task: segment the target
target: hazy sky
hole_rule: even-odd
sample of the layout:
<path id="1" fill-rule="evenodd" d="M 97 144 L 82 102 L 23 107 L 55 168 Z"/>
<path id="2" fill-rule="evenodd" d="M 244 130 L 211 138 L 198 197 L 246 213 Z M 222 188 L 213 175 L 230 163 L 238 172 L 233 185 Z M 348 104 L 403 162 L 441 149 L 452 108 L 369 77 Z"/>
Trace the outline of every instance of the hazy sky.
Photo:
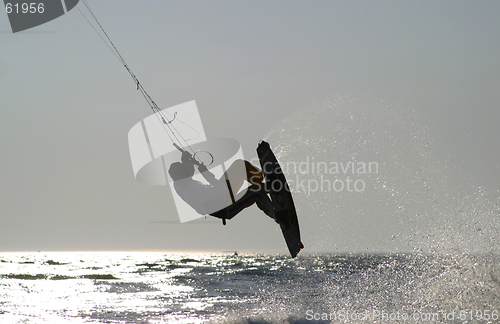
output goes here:
<path id="1" fill-rule="evenodd" d="M 449 162 L 487 188 L 493 199 L 500 199 L 500 126 L 500 1 L 140 1 L 88 0 L 89 4 L 128 63 L 157 103 L 164 108 L 196 99 L 207 137 L 231 137 L 240 141 L 248 158 L 255 157 L 255 146 L 277 121 L 342 92 L 370 93 L 393 102 L 404 100 L 414 109 Z M 218 221 L 212 224 L 179 224 L 170 192 L 166 187 L 143 186 L 135 181 L 128 152 L 127 133 L 132 126 L 151 112 L 125 70 L 79 12 L 75 9 L 60 18 L 24 32 L 12 34 L 6 13 L 0 15 L 0 176 L 0 250 L 190 250 L 234 250 L 287 252 L 278 227 L 254 207 L 223 226 Z M 365 250 L 366 241 L 360 238 L 359 242 L 337 243 L 342 251 Z M 303 231 L 303 242 L 313 241 L 316 233 Z M 301 222 L 314 222 L 313 215 L 298 215 Z M 375 245 L 366 248 L 375 251 L 383 248 Z M 82 2 L 77 6 L 86 13 Z M 322 250 L 334 250 L 329 245 Z"/>

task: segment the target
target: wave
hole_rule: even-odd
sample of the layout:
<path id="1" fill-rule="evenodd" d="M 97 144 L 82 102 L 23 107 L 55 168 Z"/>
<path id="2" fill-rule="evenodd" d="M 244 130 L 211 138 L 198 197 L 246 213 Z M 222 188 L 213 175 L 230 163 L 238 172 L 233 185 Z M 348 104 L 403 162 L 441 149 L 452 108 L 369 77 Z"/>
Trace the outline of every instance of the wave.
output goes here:
<path id="1" fill-rule="evenodd" d="M 72 276 L 53 274 L 6 274 L 0 276 L 2 278 L 7 279 L 30 280 L 57 280 L 80 279 L 104 280 L 115 280 L 119 279 L 110 274 L 90 274 L 78 276 Z"/>

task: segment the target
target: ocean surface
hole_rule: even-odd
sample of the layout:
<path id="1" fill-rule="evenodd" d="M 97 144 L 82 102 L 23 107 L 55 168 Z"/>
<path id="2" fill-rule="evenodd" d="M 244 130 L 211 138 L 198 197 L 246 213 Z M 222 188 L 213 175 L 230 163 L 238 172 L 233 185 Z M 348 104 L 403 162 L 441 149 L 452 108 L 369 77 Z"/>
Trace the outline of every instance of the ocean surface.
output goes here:
<path id="1" fill-rule="evenodd" d="M 500 257 L 493 255 L 448 254 L 444 255 L 410 254 L 300 254 L 295 260 L 286 255 L 219 253 L 75 252 L 0 253 L 0 323 L 265 323 L 497 323 L 500 309 Z"/>
<path id="2" fill-rule="evenodd" d="M 284 170 L 292 190 L 301 228 L 301 237 L 306 247 L 294 260 L 287 254 L 114 252 L 28 253 L 0 253 L 0 324 L 21 323 L 284 323 L 500 323 L 500 197 L 497 191 L 483 187 L 468 173 L 460 169 L 435 145 L 425 126 L 406 104 L 392 103 L 372 96 L 340 95 L 298 111 L 278 122 L 265 138 L 270 142 Z M 364 171 L 363 165 L 377 165 L 372 171 Z M 252 242 L 248 249 L 257 248 L 263 242 Z M 364 255 L 339 251 L 368 251 Z M 357 165 L 345 170 L 333 166 Z M 349 182 L 358 187 L 348 189 Z M 336 251 L 328 254 L 320 251 Z"/>

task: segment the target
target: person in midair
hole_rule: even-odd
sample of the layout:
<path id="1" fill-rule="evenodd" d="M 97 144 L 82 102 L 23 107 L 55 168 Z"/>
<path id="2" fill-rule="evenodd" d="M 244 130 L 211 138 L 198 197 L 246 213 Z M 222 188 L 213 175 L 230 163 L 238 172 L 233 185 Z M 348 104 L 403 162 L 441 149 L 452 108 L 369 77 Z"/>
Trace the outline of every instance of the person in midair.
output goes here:
<path id="1" fill-rule="evenodd" d="M 170 177 L 174 180 L 174 187 L 177 193 L 181 198 L 201 215 L 209 215 L 223 219 L 224 225 L 226 219 L 230 219 L 246 208 L 256 203 L 259 209 L 271 218 L 275 219 L 274 207 L 263 182 L 264 176 L 260 170 L 247 161 L 239 159 L 233 162 L 229 168 L 224 173 L 221 178 L 217 179 L 214 174 L 209 171 L 205 165 L 197 161 L 188 152 L 182 151 L 181 162 L 175 162 L 170 165 L 169 172 Z M 197 166 L 200 173 L 208 183 L 203 183 L 192 178 L 195 172 L 195 165 Z M 238 191 L 243 185 L 245 180 L 251 184 L 245 192 L 234 197 L 234 193 Z"/>

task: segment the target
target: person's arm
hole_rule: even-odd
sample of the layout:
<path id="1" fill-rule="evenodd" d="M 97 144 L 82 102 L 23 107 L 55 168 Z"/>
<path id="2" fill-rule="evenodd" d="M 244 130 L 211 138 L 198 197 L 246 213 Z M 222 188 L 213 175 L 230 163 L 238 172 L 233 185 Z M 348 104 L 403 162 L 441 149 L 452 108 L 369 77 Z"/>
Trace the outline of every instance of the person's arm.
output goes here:
<path id="1" fill-rule="evenodd" d="M 192 158 L 190 154 L 186 151 L 183 151 L 181 158 L 181 161 L 185 167 L 188 171 L 191 176 L 194 174 L 194 163 L 192 162 Z"/>
<path id="2" fill-rule="evenodd" d="M 212 186 L 216 187 L 221 185 L 220 181 L 216 178 L 214 174 L 210 172 L 204 164 L 200 164 L 198 167 L 198 170 L 202 175 Z"/>
<path id="3" fill-rule="evenodd" d="M 207 182 L 209 182 L 213 187 L 220 188 L 224 188 L 224 184 L 219 181 L 215 176 L 214 174 L 209 171 L 205 165 L 201 163 L 197 163 L 197 161 L 193 161 L 192 157 L 188 152 L 184 151 L 181 158 L 182 163 L 187 167 L 190 173 L 190 174 L 194 174 L 194 162 L 198 166 L 198 170 Z"/>

